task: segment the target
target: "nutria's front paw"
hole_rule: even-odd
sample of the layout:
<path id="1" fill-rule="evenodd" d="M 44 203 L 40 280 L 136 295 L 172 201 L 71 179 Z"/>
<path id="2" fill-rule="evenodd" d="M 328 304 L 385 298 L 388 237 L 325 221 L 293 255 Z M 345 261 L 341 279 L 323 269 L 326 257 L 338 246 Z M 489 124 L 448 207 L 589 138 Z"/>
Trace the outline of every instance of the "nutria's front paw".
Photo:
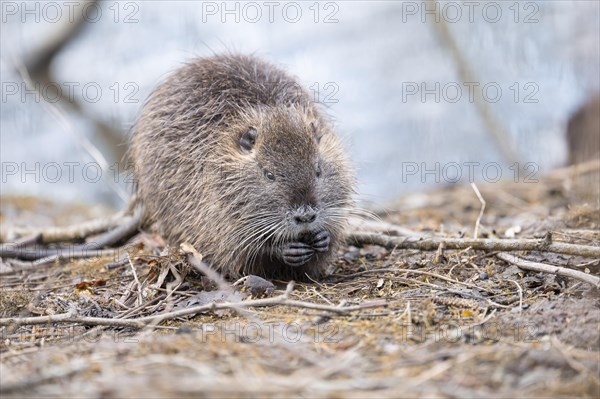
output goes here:
<path id="1" fill-rule="evenodd" d="M 312 248 L 316 251 L 321 252 L 325 252 L 329 249 L 330 239 L 330 235 L 328 231 L 324 230 L 322 230 L 313 237 L 312 244 Z"/>
<path id="2" fill-rule="evenodd" d="M 312 257 L 314 253 L 313 249 L 310 245 L 300 242 L 290 242 L 283 245 L 282 253 L 283 261 L 288 265 L 294 267 L 301 266 L 307 263 Z"/>

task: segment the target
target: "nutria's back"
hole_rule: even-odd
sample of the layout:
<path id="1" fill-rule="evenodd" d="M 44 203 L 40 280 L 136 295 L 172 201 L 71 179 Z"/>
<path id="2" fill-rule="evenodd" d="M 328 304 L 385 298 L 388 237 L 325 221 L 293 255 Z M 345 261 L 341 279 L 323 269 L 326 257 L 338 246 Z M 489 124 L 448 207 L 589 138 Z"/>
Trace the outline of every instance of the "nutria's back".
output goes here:
<path id="1" fill-rule="evenodd" d="M 249 274 L 286 278 L 318 277 L 323 274 L 342 237 L 347 215 L 352 205 L 353 180 L 340 144 L 324 114 L 293 78 L 278 68 L 252 56 L 226 55 L 194 60 L 175 72 L 152 93 L 134 127 L 130 149 L 139 198 L 143 204 L 147 221 L 156 223 L 161 234 L 173 245 L 186 241 L 192 243 L 212 266 L 233 277 Z"/>

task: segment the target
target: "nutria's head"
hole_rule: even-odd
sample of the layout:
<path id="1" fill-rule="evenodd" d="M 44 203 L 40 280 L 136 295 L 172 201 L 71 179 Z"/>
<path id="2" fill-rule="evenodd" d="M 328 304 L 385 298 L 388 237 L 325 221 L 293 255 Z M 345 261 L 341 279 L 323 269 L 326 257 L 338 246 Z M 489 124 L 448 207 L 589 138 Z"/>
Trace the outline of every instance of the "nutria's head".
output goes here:
<path id="1" fill-rule="evenodd" d="M 230 133 L 231 140 L 230 165 L 236 165 L 233 170 L 223 169 L 223 180 L 227 186 L 223 191 L 223 204 L 228 206 L 235 204 L 236 209 L 231 209 L 240 232 L 229 240 L 238 256 L 247 258 L 242 273 L 303 277 L 302 274 L 319 275 L 324 270 L 313 270 L 320 268 L 337 247 L 351 203 L 353 183 L 336 137 L 331 132 L 328 122 L 303 107 L 291 105 L 287 107 L 257 107 L 246 109 Z"/>

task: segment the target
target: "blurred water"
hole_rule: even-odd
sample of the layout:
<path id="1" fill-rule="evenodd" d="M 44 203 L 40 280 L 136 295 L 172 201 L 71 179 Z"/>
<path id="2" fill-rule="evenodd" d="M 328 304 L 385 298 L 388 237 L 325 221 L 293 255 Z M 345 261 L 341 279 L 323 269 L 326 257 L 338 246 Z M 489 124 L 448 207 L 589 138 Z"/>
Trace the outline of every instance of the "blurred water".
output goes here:
<path id="1" fill-rule="evenodd" d="M 231 2 L 165 1 L 100 2 L 102 16 L 92 23 L 53 61 L 52 70 L 57 82 L 70 82 L 86 113 L 119 127 L 125 137 L 150 90 L 167 74 L 188 58 L 224 51 L 253 52 L 289 70 L 324 101 L 337 124 L 358 173 L 360 198 L 365 202 L 383 203 L 406 191 L 414 191 L 454 181 L 459 172 L 465 181 L 471 173 L 477 179 L 495 179 L 498 169 L 503 178 L 514 178 L 515 169 L 503 161 L 459 76 L 455 62 L 438 38 L 432 24 L 434 15 L 424 13 L 425 2 L 367 1 L 329 2 L 265 2 L 247 3 Z M 465 58 L 476 73 L 476 91 L 486 87 L 491 110 L 509 134 L 521 164 L 531 163 L 528 170 L 538 177 L 545 170 L 562 164 L 566 158 L 563 132 L 569 116 L 591 93 L 599 90 L 599 3 L 595 1 L 482 2 L 442 2 L 440 6 Z M 62 199 L 119 204 L 118 198 L 105 180 L 124 181 L 111 170 L 96 181 L 96 168 L 83 166 L 93 160 L 80 147 L 77 138 L 31 95 L 10 91 L 20 79 L 11 66 L 56 28 L 40 6 L 40 23 L 22 9 L 22 2 L 2 2 L 1 57 L 2 108 L 1 121 L 2 194 L 28 193 Z M 73 131 L 94 141 L 88 122 L 69 114 Z M 111 149 L 98 144 L 101 150 L 109 155 Z M 60 178 L 54 178 L 53 167 L 61 172 Z M 18 6 L 15 15 L 7 3 Z M 272 23 L 269 19 L 269 7 L 273 7 Z M 65 162 L 71 162 L 72 177 Z M 297 9 L 302 14 L 295 23 Z M 102 95 L 93 94 L 99 86 Z M 259 9 L 263 16 L 255 20 Z"/>

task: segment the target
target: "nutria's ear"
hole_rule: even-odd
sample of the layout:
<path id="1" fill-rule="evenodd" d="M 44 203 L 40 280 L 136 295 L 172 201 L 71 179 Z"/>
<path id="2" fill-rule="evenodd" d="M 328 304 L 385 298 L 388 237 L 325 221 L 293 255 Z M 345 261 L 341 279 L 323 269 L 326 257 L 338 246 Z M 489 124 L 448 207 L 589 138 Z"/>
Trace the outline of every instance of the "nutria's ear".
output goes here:
<path id="1" fill-rule="evenodd" d="M 322 135 L 320 134 L 319 133 L 317 125 L 315 122 L 311 122 L 310 125 L 310 127 L 311 131 L 315 138 L 318 144 L 320 142 Z"/>
<path id="2" fill-rule="evenodd" d="M 255 144 L 257 134 L 257 130 L 253 127 L 249 127 L 247 131 L 243 133 L 239 140 L 239 143 L 241 148 L 245 153 L 249 153 L 253 148 Z"/>

